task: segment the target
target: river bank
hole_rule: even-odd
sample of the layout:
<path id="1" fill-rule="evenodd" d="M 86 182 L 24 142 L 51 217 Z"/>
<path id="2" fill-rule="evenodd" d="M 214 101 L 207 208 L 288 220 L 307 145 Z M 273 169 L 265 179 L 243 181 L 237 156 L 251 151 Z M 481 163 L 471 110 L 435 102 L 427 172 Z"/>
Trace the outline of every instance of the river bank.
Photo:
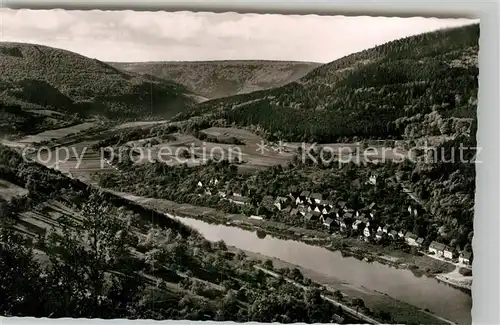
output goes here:
<path id="1" fill-rule="evenodd" d="M 346 257 L 350 256 L 368 262 L 377 262 L 394 268 L 411 270 L 417 276 L 432 276 L 443 273 L 448 273 L 454 270 L 455 266 L 444 261 L 437 260 L 423 254 L 414 255 L 378 245 L 371 244 L 357 238 L 346 238 L 338 234 L 329 234 L 324 231 L 295 227 L 272 221 L 251 219 L 242 215 L 232 215 L 210 208 L 178 203 L 172 201 L 161 199 L 143 198 L 126 193 L 112 192 L 131 200 L 145 204 L 159 212 L 201 220 L 208 223 L 238 227 L 250 231 L 261 230 L 276 238 L 300 241 L 312 245 L 323 247 L 334 252 L 339 251 Z"/>

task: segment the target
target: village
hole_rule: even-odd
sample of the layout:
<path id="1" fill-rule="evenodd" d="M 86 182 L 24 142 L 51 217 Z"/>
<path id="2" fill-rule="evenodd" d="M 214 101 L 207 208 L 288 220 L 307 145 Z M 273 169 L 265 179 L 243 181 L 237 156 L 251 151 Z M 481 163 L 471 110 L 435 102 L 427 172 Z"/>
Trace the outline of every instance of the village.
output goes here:
<path id="1" fill-rule="evenodd" d="M 305 190 L 298 192 L 292 192 L 287 195 L 274 197 L 270 196 L 264 196 L 261 202 L 257 202 L 258 206 L 268 213 L 278 213 L 295 218 L 299 218 L 308 223 L 320 227 L 325 231 L 346 236 L 357 236 L 364 241 L 376 244 L 384 242 L 394 242 L 404 243 L 416 251 L 434 258 L 454 264 L 470 268 L 472 264 L 472 253 L 465 251 L 459 252 L 453 248 L 437 241 L 432 241 L 426 245 L 426 239 L 404 229 L 396 229 L 389 224 L 382 224 L 377 217 L 377 206 L 374 202 L 361 209 L 353 209 L 344 201 L 337 200 L 333 197 L 325 197 L 320 193 Z M 205 185 L 199 180 L 197 187 L 203 189 L 204 195 L 216 195 L 239 206 L 252 206 L 252 199 L 238 191 L 228 193 L 222 190 L 214 190 L 219 183 L 219 179 L 211 179 L 209 183 Z M 249 219 L 265 221 L 268 217 L 264 214 L 260 215 L 250 214 Z M 407 210 L 410 215 L 418 216 L 419 208 L 409 205 Z M 376 176 L 371 176 L 367 182 L 372 184 L 376 184 Z"/>

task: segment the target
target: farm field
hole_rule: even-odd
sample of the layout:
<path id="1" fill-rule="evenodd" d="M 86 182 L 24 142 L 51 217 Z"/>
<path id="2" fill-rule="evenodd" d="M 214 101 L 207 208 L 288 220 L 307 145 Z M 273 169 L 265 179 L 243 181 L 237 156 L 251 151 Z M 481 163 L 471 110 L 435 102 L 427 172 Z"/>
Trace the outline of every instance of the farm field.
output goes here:
<path id="1" fill-rule="evenodd" d="M 167 120 L 159 120 L 157 121 L 144 121 L 128 122 L 121 124 L 118 125 L 112 128 L 112 130 L 120 130 L 137 127 L 145 127 L 154 125 L 159 124 L 166 123 L 169 121 Z"/>
<path id="2" fill-rule="evenodd" d="M 38 143 L 44 141 L 49 141 L 53 139 L 58 139 L 69 135 L 73 133 L 77 133 L 92 128 L 98 124 L 90 122 L 86 122 L 69 127 L 52 130 L 45 131 L 34 135 L 30 135 L 18 140 L 19 143 L 28 144 Z"/>

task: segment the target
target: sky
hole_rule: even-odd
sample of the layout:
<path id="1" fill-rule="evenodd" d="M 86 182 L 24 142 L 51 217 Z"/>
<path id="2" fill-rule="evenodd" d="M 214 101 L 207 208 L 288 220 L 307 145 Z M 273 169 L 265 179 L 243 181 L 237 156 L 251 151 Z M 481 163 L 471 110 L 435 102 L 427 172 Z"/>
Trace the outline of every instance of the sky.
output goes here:
<path id="1" fill-rule="evenodd" d="M 351 53 L 385 43 L 392 40 L 438 29 L 463 25 L 476 22 L 466 19 L 405 18 L 325 16 L 309 15 L 248 14 L 224 13 L 106 11 L 30 10 L 16 10 L 1 8 L 0 13 L 0 41 L 35 43 L 68 50 L 103 61 L 131 62 L 140 61 L 188 61 L 249 59 L 306 61 L 326 63 Z"/>

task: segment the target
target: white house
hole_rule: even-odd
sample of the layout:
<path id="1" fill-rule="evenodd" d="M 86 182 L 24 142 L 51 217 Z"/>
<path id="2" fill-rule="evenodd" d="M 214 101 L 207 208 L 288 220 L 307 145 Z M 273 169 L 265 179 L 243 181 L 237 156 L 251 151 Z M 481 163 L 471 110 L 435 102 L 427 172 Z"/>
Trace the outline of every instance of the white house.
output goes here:
<path id="1" fill-rule="evenodd" d="M 319 193 L 312 193 L 310 196 L 310 201 L 311 203 L 320 204 L 322 200 L 322 195 Z"/>
<path id="2" fill-rule="evenodd" d="M 201 181 L 200 180 L 197 184 L 198 187 L 203 187 L 203 185 Z"/>
<path id="3" fill-rule="evenodd" d="M 372 234 L 370 227 L 365 227 L 363 233 L 365 237 L 370 237 Z"/>
<path id="4" fill-rule="evenodd" d="M 403 229 L 398 232 L 398 235 L 400 238 L 404 238 L 406 233 L 406 230 Z"/>
<path id="5" fill-rule="evenodd" d="M 452 259 L 453 257 L 453 249 L 451 248 L 452 247 L 446 246 L 443 252 L 443 256 L 448 259 Z"/>
<path id="6" fill-rule="evenodd" d="M 377 177 L 374 175 L 373 175 L 369 177 L 368 183 L 374 185 L 376 185 L 377 181 Z"/>
<path id="7" fill-rule="evenodd" d="M 444 255 L 444 251 L 446 246 L 444 244 L 434 241 L 430 243 L 429 247 L 429 251 L 430 253 L 434 253 L 437 256 L 442 256 Z"/>
<path id="8" fill-rule="evenodd" d="M 329 218 L 325 218 L 327 219 L 323 221 L 323 225 L 329 228 L 330 228 L 334 221 L 332 218 L 328 217 Z"/>
<path id="9" fill-rule="evenodd" d="M 250 219 L 257 220 L 263 220 L 263 217 L 254 215 L 252 215 L 248 218 Z"/>
<path id="10" fill-rule="evenodd" d="M 418 236 L 410 232 L 407 232 L 405 235 L 405 240 L 408 245 L 413 246 L 417 246 L 416 241 L 418 238 Z"/>
<path id="11" fill-rule="evenodd" d="M 356 221 L 352 224 L 352 228 L 355 230 L 357 230 L 359 225 L 362 223 L 360 220 L 354 220 Z"/>
<path id="12" fill-rule="evenodd" d="M 471 263 L 472 254 L 470 252 L 466 252 L 464 251 L 460 253 L 459 258 L 459 262 L 462 264 L 466 265 L 470 265 Z"/>

